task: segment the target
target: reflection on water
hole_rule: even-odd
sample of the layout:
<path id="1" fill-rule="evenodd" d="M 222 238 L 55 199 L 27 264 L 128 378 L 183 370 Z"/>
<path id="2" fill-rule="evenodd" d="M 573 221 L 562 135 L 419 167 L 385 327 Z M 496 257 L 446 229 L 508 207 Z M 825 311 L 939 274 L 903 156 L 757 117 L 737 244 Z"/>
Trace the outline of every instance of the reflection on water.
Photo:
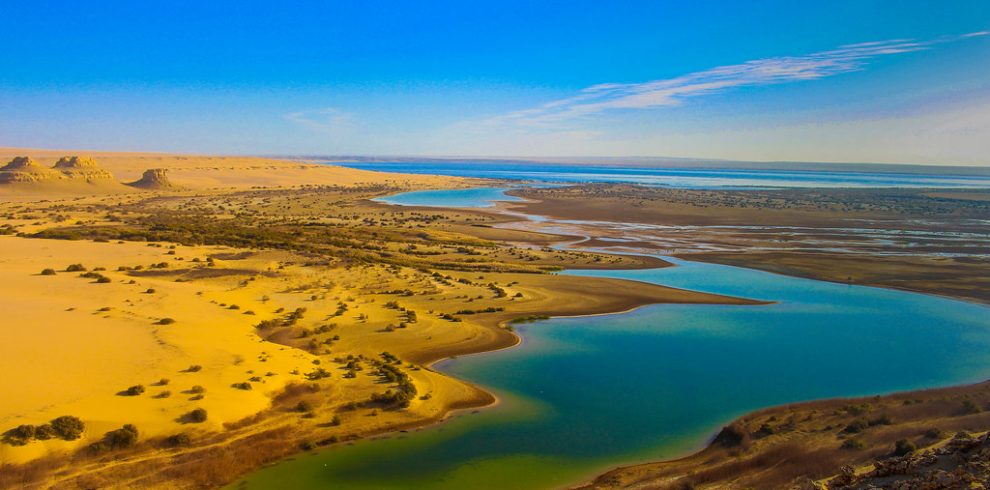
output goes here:
<path id="1" fill-rule="evenodd" d="M 251 475 L 247 488 L 286 485 L 297 488 L 550 488 L 573 483 L 621 463 L 674 457 L 701 446 L 720 426 L 735 417 L 758 408 L 801 400 L 880 393 L 977 381 L 990 375 L 990 307 L 904 292 L 799 279 L 745 269 L 673 260 L 678 267 L 636 271 L 576 271 L 571 274 L 625 278 L 717 293 L 778 301 L 766 306 L 657 305 L 618 315 L 554 319 L 520 328 L 525 342 L 513 349 L 460 358 L 442 363 L 439 369 L 490 388 L 506 402 L 496 408 L 461 416 L 452 422 L 399 437 L 360 443 L 290 460 Z"/>

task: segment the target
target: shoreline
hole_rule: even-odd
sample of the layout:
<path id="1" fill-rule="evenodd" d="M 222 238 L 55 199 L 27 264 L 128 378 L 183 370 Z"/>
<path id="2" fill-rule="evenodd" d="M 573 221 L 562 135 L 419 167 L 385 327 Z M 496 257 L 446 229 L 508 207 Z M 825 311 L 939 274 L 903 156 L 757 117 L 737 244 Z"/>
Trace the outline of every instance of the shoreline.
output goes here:
<path id="1" fill-rule="evenodd" d="M 605 184 L 586 184 L 556 189 L 514 189 L 506 193 L 527 200 L 505 203 L 505 207 L 517 214 L 533 214 L 557 220 L 585 220 L 587 228 L 597 228 L 595 221 L 674 227 L 674 232 L 659 235 L 670 256 L 693 261 L 736 266 L 840 284 L 854 284 L 921 293 L 985 305 L 990 304 L 990 284 L 986 280 L 990 264 L 980 250 L 968 250 L 950 241 L 925 241 L 943 225 L 977 235 L 990 233 L 985 227 L 964 228 L 950 210 L 942 209 L 930 217 L 924 213 L 928 206 L 936 206 L 940 201 L 928 198 L 929 191 L 904 190 L 903 200 L 910 201 L 902 211 L 845 214 L 839 211 L 821 211 L 792 190 L 769 192 L 762 199 L 776 198 L 795 201 L 790 207 L 766 209 L 733 191 L 700 191 L 644 188 Z M 917 237 L 909 234 L 883 245 L 873 244 L 871 234 L 903 229 L 923 233 Z M 830 189 L 822 192 L 835 199 L 860 199 L 867 205 L 874 205 L 861 190 Z M 915 246 L 910 240 L 920 240 L 918 255 L 906 256 L 887 255 L 883 251 Z M 850 224 L 849 218 L 874 223 L 860 230 L 838 235 L 835 230 L 861 225 Z M 773 234 L 775 228 L 789 232 L 785 250 Z M 625 206 L 634 210 L 630 220 L 618 219 L 616 209 Z M 938 252 L 944 250 L 975 255 L 943 258 Z M 856 253 L 829 251 L 829 247 L 848 248 Z M 919 225 L 917 220 L 936 219 L 935 224 Z M 639 241 L 648 241 L 657 237 L 639 236 Z M 711 204 L 713 194 L 724 200 Z M 752 230 L 753 225 L 767 230 Z"/>
<path id="2" fill-rule="evenodd" d="M 974 389 L 979 389 L 990 385 L 990 380 L 981 380 L 957 385 L 941 386 L 894 392 L 878 395 L 869 395 L 805 400 L 781 405 L 772 405 L 748 412 L 728 422 L 725 427 L 765 414 L 791 410 L 795 407 L 826 405 L 837 403 L 882 398 L 902 397 L 916 394 Z M 603 483 L 609 488 L 613 484 L 607 480 L 617 473 L 649 467 L 653 465 L 689 462 L 695 459 L 704 459 L 711 450 L 716 447 L 720 431 L 713 431 L 698 448 L 668 459 L 644 461 L 617 465 L 602 471 L 597 471 L 588 479 L 583 480 L 567 487 L 572 490 L 600 488 Z M 763 268 L 751 265 L 747 262 L 734 262 L 706 260 L 693 254 L 672 254 L 678 259 L 753 269 L 788 276 L 841 284 L 847 284 L 811 274 L 801 274 L 770 268 Z M 889 289 L 929 295 L 981 305 L 987 304 L 977 299 L 936 293 L 890 285 L 866 284 L 855 284 L 885 289 Z M 519 219 L 503 222 L 532 222 L 525 213 L 511 211 L 511 206 L 537 202 L 531 199 L 523 197 L 524 201 L 497 202 L 494 207 L 502 214 Z M 550 315 L 550 319 L 555 318 L 587 317 L 619 314 L 634 311 L 648 305 L 643 304 L 620 311 L 600 312 L 566 315 Z M 564 248 L 573 249 L 574 246 L 596 238 L 590 234 L 585 236 L 565 235 L 576 240 L 561 240 Z M 518 339 L 515 343 L 499 347 L 493 350 L 474 352 L 469 355 L 489 353 L 514 347 L 523 341 L 520 335 L 512 333 Z M 658 258 L 654 256 L 637 253 L 630 253 L 639 257 Z M 608 268 L 608 270 L 625 270 L 628 268 Z M 606 250 L 597 249 L 598 252 L 611 253 Z M 774 304 L 771 300 L 759 304 Z M 669 263 L 664 267 L 677 266 Z"/>
<path id="3" fill-rule="evenodd" d="M 382 439 L 399 433 L 433 426 L 444 422 L 464 411 L 498 407 L 501 401 L 498 396 L 481 386 L 446 373 L 435 366 L 439 363 L 462 356 L 486 354 L 515 347 L 524 342 L 524 337 L 508 328 L 514 318 L 537 315 L 553 318 L 585 317 L 622 314 L 653 304 L 720 304 L 761 305 L 774 303 L 674 288 L 633 280 L 550 274 L 529 275 L 524 282 L 527 301 L 514 313 L 480 313 L 468 322 L 476 325 L 473 337 L 456 341 L 436 350 L 420 345 L 406 348 L 403 358 L 435 374 L 424 374 L 428 391 L 437 387 L 435 377 L 445 378 L 465 388 L 455 395 L 433 399 L 442 403 L 425 411 L 414 411 L 400 417 L 390 417 L 385 424 L 368 430 L 359 428 L 348 434 L 342 433 L 341 445 L 367 438 Z M 520 202 L 500 202 L 492 209 L 401 206 L 407 210 L 455 211 L 488 216 L 493 219 L 476 225 L 457 222 L 435 228 L 438 233 L 474 230 L 478 240 L 516 245 L 527 243 L 535 249 L 552 247 L 564 250 L 622 256 L 630 259 L 566 265 L 566 269 L 634 270 L 676 266 L 654 255 L 583 249 L 579 246 L 594 238 L 596 234 L 574 235 L 499 227 L 508 223 L 536 223 L 523 214 L 503 209 Z M 244 430 L 239 427 L 211 435 L 209 443 L 177 452 L 164 451 L 129 461 L 126 457 L 137 453 L 122 453 L 114 464 L 126 468 L 151 460 L 184 459 L 189 467 L 190 456 L 207 456 L 207 451 L 220 446 L 235 454 L 251 444 L 258 436 L 273 434 L 278 430 L 286 431 L 284 445 L 272 448 L 283 451 L 272 461 L 266 461 L 228 481 L 238 481 L 255 470 L 273 465 L 306 451 L 297 444 L 313 440 L 304 433 L 289 427 L 290 421 L 276 414 L 285 409 L 283 401 L 272 399 L 271 405 L 255 415 L 260 425 Z M 60 475 L 56 483 L 94 472 L 95 460 L 81 459 L 81 466 Z M 139 446 L 143 450 L 155 447 L 155 441 L 150 439 Z M 400 206 L 366 200 L 380 208 Z M 795 277 L 803 276 L 777 271 L 770 272 Z M 747 265 L 727 264 L 732 266 L 761 270 Z M 618 289 L 612 281 L 619 281 L 627 285 Z M 75 454 L 62 454 L 60 458 L 76 458 Z M 553 302 L 554 297 L 573 300 Z M 831 398 L 804 403 L 829 402 Z M 678 259 L 697 260 L 674 254 Z M 169 472 L 157 469 L 162 476 Z M 754 413 L 778 408 L 770 407 Z M 448 271 L 440 266 L 436 271 Z"/>
<path id="4" fill-rule="evenodd" d="M 726 444 L 722 437 L 731 428 L 752 425 L 755 420 L 778 420 L 785 414 L 793 416 L 795 412 L 819 413 L 842 406 L 848 407 L 867 404 L 908 405 L 932 400 L 963 399 L 985 394 L 990 388 L 990 380 L 980 380 L 957 385 L 896 391 L 884 394 L 809 400 L 765 407 L 750 411 L 727 422 L 722 428 L 711 435 L 701 448 L 667 459 L 616 465 L 574 485 L 568 486 L 568 490 L 588 490 L 604 488 L 635 488 L 659 480 L 661 475 L 670 485 L 652 486 L 648 488 L 681 488 L 675 485 L 690 482 L 695 470 L 704 469 L 708 464 L 723 463 L 722 453 L 739 455 L 731 450 L 735 445 Z M 964 432 L 982 433 L 990 429 L 990 416 L 984 411 L 975 423 L 969 422 L 970 429 Z M 857 472 L 864 472 L 872 466 L 873 457 L 884 454 L 875 452 L 857 464 Z M 834 466 L 833 472 L 816 480 L 821 481 L 841 472 L 839 466 Z M 643 472 L 656 471 L 652 476 Z M 672 473 L 662 473 L 672 467 Z M 767 448 L 758 447 L 759 451 L 767 451 Z M 900 423 L 914 422 L 908 419 Z M 781 441 L 772 441 L 777 445 Z M 733 480 L 724 483 L 732 484 Z"/>

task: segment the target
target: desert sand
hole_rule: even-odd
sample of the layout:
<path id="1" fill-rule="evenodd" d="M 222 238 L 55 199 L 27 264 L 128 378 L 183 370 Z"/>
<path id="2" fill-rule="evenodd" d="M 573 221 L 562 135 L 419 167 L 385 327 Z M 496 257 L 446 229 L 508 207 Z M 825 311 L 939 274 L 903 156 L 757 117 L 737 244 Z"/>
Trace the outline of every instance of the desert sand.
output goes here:
<path id="1" fill-rule="evenodd" d="M 221 485 L 258 466 L 306 449 L 443 420 L 452 410 L 485 406 L 496 400 L 483 390 L 433 371 L 430 364 L 445 357 L 506 347 L 519 341 L 510 327 L 515 319 L 623 311 L 650 303 L 701 303 L 752 304 L 757 302 L 626 281 L 553 275 L 562 268 L 646 267 L 666 265 L 661 260 L 547 248 L 570 237 L 493 228 L 508 218 L 483 211 L 396 208 L 367 200 L 401 190 L 472 185 L 470 180 L 396 175 L 262 159 L 90 153 L 97 167 L 113 173 L 112 183 L 34 181 L 0 187 L 0 266 L 0 310 L 7 313 L 0 352 L 0 390 L 13 396 L 0 409 L 0 430 L 6 431 L 0 450 L 0 487 L 42 486 L 183 488 Z M 77 440 L 24 436 L 59 416 L 75 416 L 86 426 Z M 9 154 L 29 154 L 43 167 L 70 153 L 16 150 Z M 122 443 L 106 433 L 132 424 L 139 437 Z M 166 170 L 144 179 L 169 185 L 131 187 L 149 168 Z"/>

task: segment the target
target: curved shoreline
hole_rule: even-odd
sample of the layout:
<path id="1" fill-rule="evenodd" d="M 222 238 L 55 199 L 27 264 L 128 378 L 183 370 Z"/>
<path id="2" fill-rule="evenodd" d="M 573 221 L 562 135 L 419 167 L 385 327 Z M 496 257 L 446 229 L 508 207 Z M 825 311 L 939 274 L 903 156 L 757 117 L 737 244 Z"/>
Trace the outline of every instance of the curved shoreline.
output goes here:
<path id="1" fill-rule="evenodd" d="M 687 452 L 674 458 L 613 466 L 589 479 L 578 482 L 567 488 L 580 489 L 587 489 L 613 486 L 617 474 L 665 464 L 686 463 L 695 462 L 702 466 L 705 461 L 694 461 L 707 458 L 708 454 L 717 447 L 719 432 L 713 432 L 700 449 Z M 876 400 L 882 398 L 878 395 L 873 396 L 814 399 L 766 407 L 745 414 L 731 421 L 728 425 L 736 424 L 762 415 L 788 411 L 795 407 L 828 406 L 837 403 L 864 400 Z M 913 395 L 985 389 L 990 381 L 983 381 L 969 384 L 954 385 L 893 393 L 881 396 L 885 399 L 900 398 Z M 742 264 L 724 264 L 732 266 L 755 269 L 789 276 L 829 282 L 837 282 L 811 275 L 796 274 L 756 267 L 748 267 Z M 583 314 L 565 315 L 548 315 L 552 318 L 561 318 L 618 314 L 636 310 L 646 304 L 631 307 L 623 311 L 592 312 Z M 518 219 L 507 222 L 528 221 L 525 213 L 511 212 L 505 213 L 507 206 L 516 202 L 500 206 L 496 206 L 496 210 Z M 521 336 L 514 334 L 516 342 L 488 350 L 480 350 L 471 354 L 492 352 L 513 347 L 521 343 Z M 561 244 L 561 248 L 568 248 L 594 238 L 591 234 L 581 237 L 573 236 L 579 240 Z M 863 284 L 869 286 L 925 294 L 931 294 L 926 292 L 886 285 Z M 971 298 L 963 298 L 940 294 L 932 295 L 944 298 L 982 304 Z M 644 257 L 657 258 L 651 255 L 633 254 Z M 684 260 L 692 260 L 692 258 L 674 255 Z M 722 264 L 722 262 L 700 260 L 698 261 Z M 615 270 L 623 270 L 626 268 L 609 268 Z M 773 302 L 761 302 L 768 305 Z M 539 233 L 549 233 L 544 230 Z"/>

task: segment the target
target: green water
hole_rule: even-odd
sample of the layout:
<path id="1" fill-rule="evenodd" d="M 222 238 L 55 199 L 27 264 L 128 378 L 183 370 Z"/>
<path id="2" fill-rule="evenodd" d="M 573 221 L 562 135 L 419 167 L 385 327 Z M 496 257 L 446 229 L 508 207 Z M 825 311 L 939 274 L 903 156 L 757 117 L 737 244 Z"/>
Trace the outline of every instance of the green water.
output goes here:
<path id="1" fill-rule="evenodd" d="M 657 305 L 618 315 L 548 320 L 520 328 L 524 342 L 516 348 L 461 358 L 437 365 L 440 370 L 489 388 L 504 401 L 497 407 L 457 416 L 450 422 L 417 431 L 302 455 L 254 473 L 234 486 L 245 488 L 376 489 L 401 488 L 453 489 L 516 488 L 550 488 L 573 484 L 618 464 L 675 457 L 703 446 L 725 422 L 754 409 L 803 400 L 872 394 L 977 381 L 990 376 L 990 307 L 905 292 L 814 281 L 725 266 L 677 261 L 679 267 L 641 271 L 582 271 L 580 275 L 620 277 L 706 291 L 778 301 L 769 306 Z"/>

